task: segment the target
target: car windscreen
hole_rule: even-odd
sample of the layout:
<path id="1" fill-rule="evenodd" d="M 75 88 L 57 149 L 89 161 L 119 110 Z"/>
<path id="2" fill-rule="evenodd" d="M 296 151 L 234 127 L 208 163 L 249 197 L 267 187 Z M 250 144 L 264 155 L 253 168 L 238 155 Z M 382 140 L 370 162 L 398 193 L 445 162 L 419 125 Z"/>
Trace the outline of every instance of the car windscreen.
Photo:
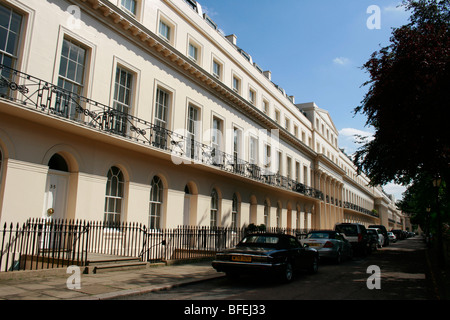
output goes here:
<path id="1" fill-rule="evenodd" d="M 256 246 L 260 245 L 265 246 L 274 246 L 278 244 L 280 240 L 279 237 L 275 236 L 256 235 L 252 235 L 244 238 L 240 243 L 240 245 L 247 245 Z"/>
<path id="2" fill-rule="evenodd" d="M 306 239 L 327 239 L 334 238 L 329 234 L 331 233 L 323 232 L 312 232 L 314 233 L 309 233 L 306 237 Z"/>
<path id="3" fill-rule="evenodd" d="M 358 232 L 357 231 L 357 227 L 354 225 L 337 225 L 336 227 L 336 231 L 343 233 L 347 236 L 357 236 Z"/>

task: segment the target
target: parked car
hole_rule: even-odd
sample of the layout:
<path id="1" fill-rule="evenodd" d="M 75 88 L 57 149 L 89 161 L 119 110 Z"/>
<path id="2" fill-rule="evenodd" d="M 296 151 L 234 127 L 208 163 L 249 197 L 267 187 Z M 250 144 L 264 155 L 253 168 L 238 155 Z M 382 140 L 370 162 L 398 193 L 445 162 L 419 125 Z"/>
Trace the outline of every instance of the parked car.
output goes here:
<path id="1" fill-rule="evenodd" d="M 382 234 L 383 234 L 384 240 L 383 246 L 388 246 L 390 241 L 389 237 L 388 236 L 388 232 L 385 226 L 383 225 L 369 225 L 368 228 L 376 228 L 381 230 Z"/>
<path id="2" fill-rule="evenodd" d="M 338 232 L 345 235 L 345 238 L 349 241 L 353 248 L 353 253 L 358 253 L 362 255 L 366 255 L 369 251 L 369 237 L 366 229 L 363 225 L 356 223 L 339 223 L 341 224 L 336 224 L 335 229 Z"/>
<path id="3" fill-rule="evenodd" d="M 388 232 L 388 236 L 390 240 L 390 242 L 394 243 L 398 240 L 397 239 L 394 233 L 392 232 Z"/>
<path id="4" fill-rule="evenodd" d="M 384 237 L 381 231 L 377 228 L 367 228 L 367 231 L 369 235 L 373 240 L 370 247 L 373 249 L 377 250 L 377 249 L 382 247 L 384 243 Z"/>
<path id="5" fill-rule="evenodd" d="M 347 239 L 341 234 L 335 231 L 331 230 L 316 230 L 308 233 L 305 238 L 300 240 L 301 243 L 317 250 L 321 259 L 323 258 L 328 259 L 333 259 L 336 263 L 340 263 L 344 259 L 351 259 L 353 255 L 353 250 L 351 245 Z"/>
<path id="6" fill-rule="evenodd" d="M 402 240 L 406 239 L 405 233 L 401 230 L 397 229 L 395 229 L 391 231 L 395 234 L 395 235 L 397 239 L 398 240 Z"/>
<path id="7" fill-rule="evenodd" d="M 280 276 L 283 281 L 292 281 L 295 271 L 303 269 L 315 274 L 318 271 L 319 255 L 316 249 L 302 245 L 295 237 L 283 234 L 261 233 L 246 235 L 235 248 L 225 250 L 216 254 L 216 257 L 211 266 L 219 272 L 224 272 L 229 276 L 234 277 L 243 274 L 258 274 L 265 275 L 269 272 L 274 275 Z"/>

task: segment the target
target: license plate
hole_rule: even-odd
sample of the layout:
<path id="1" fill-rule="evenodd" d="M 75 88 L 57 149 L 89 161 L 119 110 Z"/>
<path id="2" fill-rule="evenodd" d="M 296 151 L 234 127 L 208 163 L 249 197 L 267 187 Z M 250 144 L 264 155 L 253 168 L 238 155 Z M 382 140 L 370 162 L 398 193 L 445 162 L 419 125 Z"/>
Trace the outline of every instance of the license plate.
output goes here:
<path id="1" fill-rule="evenodd" d="M 239 262 L 251 262 L 251 257 L 243 256 L 232 256 L 232 261 Z"/>
<path id="2" fill-rule="evenodd" d="M 318 243 L 309 243 L 307 244 L 311 247 L 317 247 L 321 245 Z"/>

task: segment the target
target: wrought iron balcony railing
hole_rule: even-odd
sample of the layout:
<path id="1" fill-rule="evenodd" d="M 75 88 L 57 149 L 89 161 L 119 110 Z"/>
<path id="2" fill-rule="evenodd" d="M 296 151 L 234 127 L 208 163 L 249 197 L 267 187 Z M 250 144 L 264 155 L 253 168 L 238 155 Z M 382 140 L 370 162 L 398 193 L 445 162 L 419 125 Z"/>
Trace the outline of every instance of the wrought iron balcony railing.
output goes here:
<path id="1" fill-rule="evenodd" d="M 0 97 L 20 104 L 25 107 L 36 110 L 53 117 L 67 120 L 89 128 L 119 136 L 144 145 L 166 151 L 184 161 L 191 161 L 195 163 L 215 166 L 225 171 L 270 185 L 279 187 L 299 193 L 317 199 L 324 200 L 324 194 L 320 191 L 258 166 L 221 151 L 214 147 L 197 141 L 193 139 L 131 115 L 121 109 L 108 106 L 59 87 L 51 83 L 0 64 Z"/>
<path id="2" fill-rule="evenodd" d="M 379 217 L 379 215 L 376 211 L 367 209 L 347 201 L 345 202 L 344 203 L 344 207 L 345 209 L 349 209 L 357 211 L 361 213 L 375 217 Z"/>

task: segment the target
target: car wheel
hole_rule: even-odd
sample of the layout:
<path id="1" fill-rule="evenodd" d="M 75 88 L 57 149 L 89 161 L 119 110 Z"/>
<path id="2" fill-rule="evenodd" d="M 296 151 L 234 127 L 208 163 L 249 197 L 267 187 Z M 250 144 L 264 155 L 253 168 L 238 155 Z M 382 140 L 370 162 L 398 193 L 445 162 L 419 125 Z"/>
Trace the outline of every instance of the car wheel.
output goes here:
<path id="1" fill-rule="evenodd" d="M 290 262 L 286 262 L 285 266 L 281 275 L 281 280 L 284 282 L 288 282 L 292 281 L 293 277 L 293 267 L 291 263 Z"/>
<path id="2" fill-rule="evenodd" d="M 341 251 L 338 251 L 336 256 L 335 261 L 336 264 L 340 264 L 342 261 L 342 256 Z"/>
<path id="3" fill-rule="evenodd" d="M 319 260 L 317 256 L 315 256 L 314 255 L 313 260 L 310 267 L 309 268 L 309 273 L 314 274 L 318 272 L 319 262 Z"/>

